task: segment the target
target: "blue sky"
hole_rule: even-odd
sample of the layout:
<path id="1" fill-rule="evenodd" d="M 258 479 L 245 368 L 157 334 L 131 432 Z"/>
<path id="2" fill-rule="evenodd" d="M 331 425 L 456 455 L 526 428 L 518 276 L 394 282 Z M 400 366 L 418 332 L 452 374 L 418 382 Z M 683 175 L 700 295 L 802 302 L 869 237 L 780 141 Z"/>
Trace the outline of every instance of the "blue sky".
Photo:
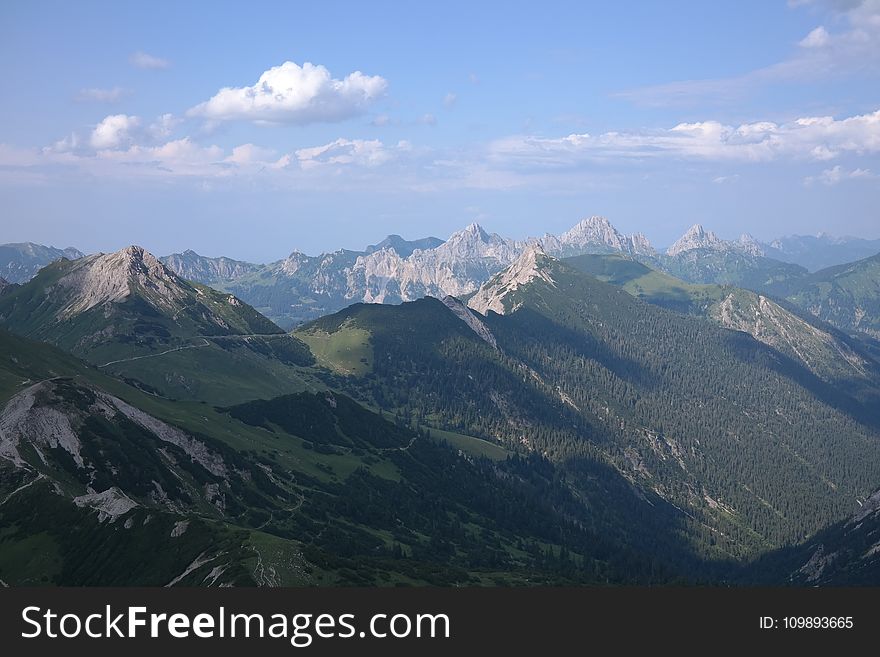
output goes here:
<path id="1" fill-rule="evenodd" d="M 747 231 L 765 240 L 782 234 L 827 232 L 880 238 L 880 0 L 762 0 L 752 2 L 476 3 L 229 3 L 7 2 L 0 5 L 0 74 L 5 91 L 0 110 L 0 242 L 33 241 L 107 252 L 137 242 L 160 254 L 187 249 L 266 262 L 296 249 L 312 252 L 361 247 L 393 232 L 412 238 L 431 234 L 443 237 L 472 221 L 512 238 L 563 231 L 585 216 L 601 213 L 624 232 L 642 231 L 658 246 L 667 245 L 696 221 L 729 238 Z"/>

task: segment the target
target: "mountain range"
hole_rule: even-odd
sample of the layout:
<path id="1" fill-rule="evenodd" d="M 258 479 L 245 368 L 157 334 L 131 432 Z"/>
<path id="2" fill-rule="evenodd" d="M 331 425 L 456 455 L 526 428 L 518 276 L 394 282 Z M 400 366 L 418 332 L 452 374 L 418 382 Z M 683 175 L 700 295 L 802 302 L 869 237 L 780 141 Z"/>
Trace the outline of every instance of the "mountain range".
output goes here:
<path id="1" fill-rule="evenodd" d="M 658 252 L 642 234 L 622 235 L 606 218 L 594 216 L 583 220 L 562 234 L 517 241 L 490 234 L 474 223 L 444 241 L 433 237 L 408 241 L 395 234 L 361 251 L 342 250 L 310 257 L 296 250 L 283 260 L 263 265 L 221 257 L 205 257 L 191 250 L 159 258 L 180 277 L 230 292 L 256 308 L 279 325 L 288 329 L 356 302 L 400 303 L 429 295 L 441 298 L 447 295 L 466 296 L 515 259 L 529 244 L 539 244 L 550 256 L 565 257 L 589 254 L 620 253 L 691 283 L 729 284 L 783 297 L 847 331 L 871 331 L 871 299 L 834 299 L 829 305 L 844 305 L 841 312 L 823 307 L 820 299 L 799 288 L 821 280 L 825 272 L 809 273 L 828 261 L 840 265 L 880 252 L 880 240 L 793 236 L 762 243 L 746 233 L 736 240 L 726 240 L 696 224 L 664 252 Z M 0 246 L 0 266 L 9 282 L 25 282 L 42 266 L 61 257 L 73 259 L 83 255 L 74 249 L 61 250 L 29 244 Z M 20 269 L 26 260 L 29 269 Z"/>
<path id="2" fill-rule="evenodd" d="M 308 344 L 320 343 L 329 383 L 368 404 L 391 409 L 416 422 L 430 421 L 446 430 L 548 457 L 612 534 L 626 535 L 628 544 L 643 545 L 654 540 L 654 551 L 680 563 L 698 557 L 712 562 L 753 557 L 771 546 L 802 540 L 869 494 L 877 473 L 864 472 L 862 489 L 844 492 L 840 484 L 854 481 L 850 467 L 857 461 L 870 468 L 878 427 L 877 407 L 860 395 L 876 400 L 877 362 L 865 353 L 841 378 L 862 380 L 845 392 L 807 368 L 813 354 L 787 355 L 790 345 L 773 346 L 737 329 L 732 331 L 704 318 L 684 315 L 651 305 L 533 247 L 450 314 L 451 299 L 442 303 L 429 298 L 400 305 L 358 304 L 303 326 L 295 334 Z M 674 529 L 615 524 L 619 517 L 597 491 L 590 486 L 605 480 L 593 470 L 599 463 L 617 473 L 653 507 L 668 510 Z M 365 367 L 349 368 L 351 346 L 359 343 Z M 780 327 L 793 321 L 805 337 L 814 335 L 799 320 L 774 316 Z M 830 359 L 836 346 L 815 349 Z M 690 546 L 683 552 L 676 536 Z"/>
<path id="3" fill-rule="evenodd" d="M 517 241 L 487 232 L 474 223 L 442 242 L 433 238 L 409 243 L 394 235 L 362 252 L 344 250 L 312 257 L 295 251 L 287 259 L 264 266 L 198 256 L 190 251 L 161 259 L 182 277 L 213 285 L 237 295 L 286 328 L 342 308 L 355 301 L 393 303 L 414 300 L 426 295 L 441 298 L 446 295 L 465 296 L 472 293 L 491 276 L 510 264 L 528 245 L 537 244 L 556 258 L 586 254 L 621 253 L 691 282 L 729 283 L 754 288 L 803 277 L 808 273 L 803 267 L 767 257 L 765 247 L 746 234 L 736 241 L 724 241 L 697 224 L 664 253 L 658 253 L 643 234 L 623 235 L 606 218 L 593 216 L 583 220 L 564 233 Z"/>
<path id="4" fill-rule="evenodd" d="M 173 397 L 225 402 L 247 399 L 257 392 L 268 395 L 301 390 L 305 387 L 295 367 L 312 362 L 308 348 L 236 297 L 180 278 L 143 248 L 132 246 L 112 254 L 97 254 L 74 260 L 61 259 L 48 265 L 28 283 L 0 296 L 0 316 L 21 335 L 54 344 L 106 371 L 136 379 L 143 388 Z M 229 386 L 229 370 L 238 370 L 249 383 L 247 387 Z"/>
<path id="5" fill-rule="evenodd" d="M 332 584 L 425 584 L 448 585 L 744 583 L 813 585 L 876 583 L 877 490 L 880 478 L 880 347 L 876 339 L 877 256 L 816 272 L 762 255 L 749 237 L 727 242 L 698 226 L 661 254 L 640 235 L 625 236 L 595 216 L 561 235 L 516 242 L 471 225 L 447 239 L 407 242 L 396 235 L 361 252 L 341 251 L 313 258 L 299 253 L 267 266 L 186 253 L 159 259 L 137 245 L 113 253 L 52 259 L 31 279 L 0 289 L 0 581 L 10 584 L 275 585 Z M 260 312 L 287 304 L 288 325 L 290 333 Z"/>
<path id="6" fill-rule="evenodd" d="M 0 277 L 11 283 L 22 283 L 31 279 L 41 268 L 50 263 L 61 258 L 74 259 L 82 257 L 83 253 L 72 247 L 60 249 L 27 242 L 28 243 L 13 243 L 0 245 Z"/>

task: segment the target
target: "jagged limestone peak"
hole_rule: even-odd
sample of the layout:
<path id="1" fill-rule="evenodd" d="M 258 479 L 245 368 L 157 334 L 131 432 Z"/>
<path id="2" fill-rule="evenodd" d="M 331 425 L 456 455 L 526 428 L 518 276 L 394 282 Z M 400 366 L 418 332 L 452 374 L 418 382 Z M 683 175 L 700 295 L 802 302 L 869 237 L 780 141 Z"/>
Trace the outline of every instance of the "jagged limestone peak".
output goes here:
<path id="1" fill-rule="evenodd" d="M 500 314 L 507 312 L 504 301 L 507 296 L 512 292 L 536 279 L 542 280 L 555 285 L 547 266 L 551 259 L 539 244 L 531 244 L 523 252 L 510 266 L 492 278 L 478 290 L 468 303 L 470 308 L 484 315 L 490 310 Z"/>

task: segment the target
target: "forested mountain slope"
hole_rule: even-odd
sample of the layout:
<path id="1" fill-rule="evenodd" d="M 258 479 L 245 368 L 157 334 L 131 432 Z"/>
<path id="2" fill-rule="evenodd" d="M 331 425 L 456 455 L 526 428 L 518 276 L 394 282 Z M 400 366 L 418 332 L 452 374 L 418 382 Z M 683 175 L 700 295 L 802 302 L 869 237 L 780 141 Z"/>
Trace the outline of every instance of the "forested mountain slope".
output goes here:
<path id="1" fill-rule="evenodd" d="M 366 366 L 359 370 L 332 369 L 333 357 L 343 358 L 345 349 L 326 351 L 327 381 L 407 419 L 496 441 L 512 449 L 544 455 L 562 468 L 575 488 L 585 485 L 577 470 L 580 462 L 602 463 L 626 477 L 639 491 L 658 495 L 680 509 L 686 536 L 696 552 L 718 558 L 752 556 L 762 550 L 804 538 L 847 513 L 856 499 L 866 497 L 880 479 L 877 414 L 812 373 L 801 363 L 743 333 L 653 306 L 543 254 L 534 252 L 489 281 L 469 302 L 478 308 L 488 308 L 486 316 L 473 315 L 485 330 L 477 330 L 438 300 L 428 299 L 400 306 L 357 305 L 301 328 L 302 339 L 342 343 L 357 334 Z"/>

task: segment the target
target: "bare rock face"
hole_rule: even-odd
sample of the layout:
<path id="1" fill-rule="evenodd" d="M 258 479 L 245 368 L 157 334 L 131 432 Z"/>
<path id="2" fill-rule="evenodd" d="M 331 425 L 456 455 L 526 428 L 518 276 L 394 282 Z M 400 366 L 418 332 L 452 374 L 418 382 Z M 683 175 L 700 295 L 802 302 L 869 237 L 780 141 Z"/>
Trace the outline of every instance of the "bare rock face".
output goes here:
<path id="1" fill-rule="evenodd" d="M 442 299 L 443 304 L 448 308 L 472 330 L 482 339 L 495 349 L 498 349 L 497 342 L 494 335 L 478 316 L 462 302 L 456 298 L 451 296 L 447 296 Z"/>
<path id="2" fill-rule="evenodd" d="M 645 235 L 640 232 L 638 232 L 628 237 L 632 255 L 652 256 L 656 256 L 656 251 Z"/>
<path id="3" fill-rule="evenodd" d="M 160 307 L 170 308 L 187 298 L 188 292 L 180 285 L 180 280 L 156 258 L 140 246 L 130 246 L 114 253 L 89 256 L 76 262 L 76 266 L 58 281 L 58 285 L 66 289 L 69 301 L 59 313 L 59 319 L 77 315 L 101 304 L 121 302 L 129 296 L 135 286 Z"/>
<path id="4" fill-rule="evenodd" d="M 81 453 L 82 446 L 68 414 L 53 405 L 56 400 L 53 382 L 43 381 L 27 388 L 10 399 L 0 414 L 0 455 L 10 460 L 18 467 L 27 467 L 17 448 L 23 442 L 30 442 L 40 456 L 44 450 L 60 448 L 67 452 L 79 468 L 85 466 Z"/>
<path id="5" fill-rule="evenodd" d="M 667 250 L 667 255 L 674 256 L 687 251 L 706 248 L 713 249 L 724 249 L 726 243 L 712 231 L 706 231 L 701 224 L 695 224 Z"/>
<path id="6" fill-rule="evenodd" d="M 88 507 L 97 511 L 99 523 L 109 519 L 111 525 L 118 518 L 139 505 L 116 487 L 112 487 L 100 493 L 91 493 L 73 498 L 74 505 L 81 507 Z"/>
<path id="7" fill-rule="evenodd" d="M 740 252 L 755 256 L 766 256 L 765 248 L 751 235 L 747 233 L 743 233 L 735 244 L 736 247 Z"/>
<path id="8" fill-rule="evenodd" d="M 603 217 L 595 216 L 583 220 L 559 237 L 560 244 L 577 246 L 604 245 L 618 251 L 626 251 L 628 246 L 627 240 L 616 230 L 608 220 Z"/>
<path id="9" fill-rule="evenodd" d="M 220 490 L 229 482 L 230 468 L 219 453 L 184 431 L 166 423 L 89 384 L 63 378 L 42 381 L 25 389 L 10 399 L 0 413 L 0 459 L 11 462 L 16 469 L 28 471 L 57 472 L 68 470 L 62 481 L 75 472 L 74 478 L 84 484 L 84 494 L 70 493 L 74 505 L 96 509 L 100 521 L 117 519 L 139 504 L 134 499 L 142 500 L 146 497 L 136 483 L 120 474 L 126 466 L 114 460 L 112 454 L 94 450 L 95 441 L 118 435 L 112 432 L 127 432 L 131 422 L 160 442 L 180 448 L 175 457 L 165 446 L 158 449 L 162 466 L 170 469 L 171 479 L 182 481 L 183 471 L 178 469 L 179 459 L 184 458 L 200 465 L 218 479 L 215 490 L 206 492 L 212 500 L 221 496 Z M 154 481 L 158 493 L 150 501 L 173 506 L 159 483 Z M 111 428 L 101 437 L 95 437 L 94 418 Z M 99 481 L 107 485 L 108 478 L 114 484 L 99 493 L 91 487 Z M 69 456 L 58 458 L 62 451 Z"/>
<path id="10" fill-rule="evenodd" d="M 475 291 L 484 280 L 514 260 L 523 246 L 519 243 L 488 233 L 475 223 L 453 235 L 438 247 L 426 250 L 416 249 L 405 259 L 389 247 L 358 258 L 348 274 L 348 298 L 377 303 L 414 300 L 428 295 L 442 298 L 447 295 L 462 296 Z"/>
<path id="11" fill-rule="evenodd" d="M 582 220 L 569 230 L 559 236 L 547 235 L 537 241 L 548 254 L 562 257 L 590 253 L 616 252 L 632 255 L 655 256 L 656 252 L 646 237 L 640 233 L 629 236 L 622 235 L 605 217 L 592 216 Z"/>
<path id="12" fill-rule="evenodd" d="M 748 234 L 743 234 L 736 240 L 724 240 L 717 236 L 714 232 L 705 230 L 701 224 L 695 224 L 667 250 L 666 255 L 671 256 L 676 256 L 686 252 L 701 249 L 723 252 L 735 252 L 756 257 L 765 256 L 765 248 L 752 236 Z"/>
<path id="13" fill-rule="evenodd" d="M 765 296 L 745 290 L 735 290 L 710 309 L 709 316 L 723 327 L 748 333 L 759 341 L 772 347 L 799 361 L 820 378 L 830 382 L 840 379 L 869 377 L 869 363 L 856 352 L 844 341 L 840 340 L 831 333 L 807 322 Z"/>
<path id="14" fill-rule="evenodd" d="M 506 269 L 492 278 L 480 288 L 468 302 L 468 307 L 486 316 L 490 310 L 503 315 L 510 310 L 506 306 L 505 301 L 509 295 L 520 287 L 536 279 L 542 280 L 552 285 L 556 285 L 547 269 L 546 264 L 548 256 L 539 245 L 532 245 L 524 251 L 520 257 Z"/>

